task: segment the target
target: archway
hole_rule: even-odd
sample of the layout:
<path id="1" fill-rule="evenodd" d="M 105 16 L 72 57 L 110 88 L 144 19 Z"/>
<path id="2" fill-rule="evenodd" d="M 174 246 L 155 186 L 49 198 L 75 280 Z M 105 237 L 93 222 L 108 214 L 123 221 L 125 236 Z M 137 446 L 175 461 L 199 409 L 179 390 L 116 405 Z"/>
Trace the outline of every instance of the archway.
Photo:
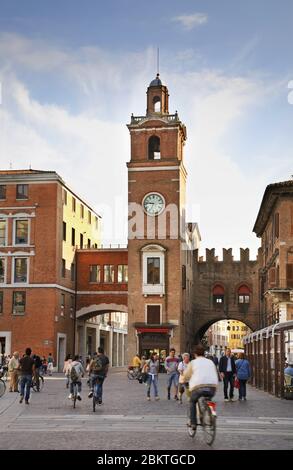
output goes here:
<path id="1" fill-rule="evenodd" d="M 128 313 L 127 308 L 124 304 L 106 303 L 94 304 L 80 308 L 76 313 L 75 342 L 75 352 L 85 358 L 92 357 L 94 352 L 97 351 L 98 347 L 102 347 L 109 358 L 110 366 L 125 366 L 126 362 L 126 342 L 128 326 Z"/>
<path id="2" fill-rule="evenodd" d="M 194 336 L 194 344 L 202 341 L 211 354 L 215 354 L 219 356 L 228 347 L 233 350 L 244 349 L 243 338 L 254 330 L 253 325 L 251 325 L 249 321 L 243 321 L 243 319 L 235 318 L 220 318 L 208 321 L 199 328 Z"/>

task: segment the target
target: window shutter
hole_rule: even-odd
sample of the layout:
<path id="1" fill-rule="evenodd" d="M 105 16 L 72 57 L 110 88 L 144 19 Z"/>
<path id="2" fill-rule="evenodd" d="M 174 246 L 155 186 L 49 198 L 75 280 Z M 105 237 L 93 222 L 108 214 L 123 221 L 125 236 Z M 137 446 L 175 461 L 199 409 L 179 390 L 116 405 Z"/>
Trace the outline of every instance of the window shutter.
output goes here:
<path id="1" fill-rule="evenodd" d="M 287 283 L 287 287 L 293 287 L 293 263 L 288 263 L 286 267 L 286 273 Z"/>
<path id="2" fill-rule="evenodd" d="M 160 305 L 148 305 L 147 308 L 147 323 L 150 324 L 160 324 Z"/>

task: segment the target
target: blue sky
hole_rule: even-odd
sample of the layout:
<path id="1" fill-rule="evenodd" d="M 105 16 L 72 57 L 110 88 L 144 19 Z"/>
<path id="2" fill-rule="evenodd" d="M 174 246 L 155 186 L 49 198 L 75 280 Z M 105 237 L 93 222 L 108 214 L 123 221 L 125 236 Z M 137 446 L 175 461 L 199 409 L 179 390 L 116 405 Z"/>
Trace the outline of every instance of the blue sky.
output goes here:
<path id="1" fill-rule="evenodd" d="M 293 2 L 265 0 L 241 2 L 232 1 L 162 0 L 144 2 L 131 0 L 86 1 L 66 0 L 48 2 L 0 0 L 0 76 L 2 87 L 2 104 L 0 108 L 0 168 L 21 168 L 30 166 L 42 169 L 56 169 L 68 183 L 104 215 L 104 241 L 125 241 L 120 215 L 126 203 L 126 162 L 129 158 L 129 136 L 125 126 L 131 113 L 138 115 L 145 113 L 145 90 L 156 72 L 156 48 L 160 46 L 160 71 L 162 80 L 169 87 L 171 112 L 177 109 L 188 130 L 185 158 L 188 174 L 188 215 L 199 222 L 204 247 L 250 247 L 254 253 L 258 244 L 252 229 L 266 184 L 290 178 L 293 171 L 293 106 L 288 103 L 288 82 L 293 79 L 293 68 L 291 58 Z"/>

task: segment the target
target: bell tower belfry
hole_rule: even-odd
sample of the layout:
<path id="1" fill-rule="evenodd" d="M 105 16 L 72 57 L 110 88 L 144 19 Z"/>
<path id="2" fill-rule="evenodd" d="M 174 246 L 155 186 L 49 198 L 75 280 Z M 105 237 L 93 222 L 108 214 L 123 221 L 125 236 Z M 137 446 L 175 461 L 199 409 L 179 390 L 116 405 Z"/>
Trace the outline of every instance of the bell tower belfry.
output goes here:
<path id="1" fill-rule="evenodd" d="M 131 116 L 131 122 L 127 126 L 130 132 L 131 146 L 130 160 L 127 164 L 128 170 L 128 205 L 129 209 L 128 254 L 129 277 L 128 282 L 128 359 L 131 360 L 135 353 L 148 354 L 154 350 L 163 357 L 169 353 L 170 347 L 175 347 L 178 354 L 184 347 L 185 341 L 183 328 L 185 313 L 185 293 L 186 251 L 183 247 L 185 240 L 185 192 L 187 174 L 183 162 L 183 151 L 186 139 L 186 128 L 179 118 L 177 111 L 173 114 L 169 114 L 169 97 L 168 90 L 158 75 L 152 80 L 147 90 L 147 108 L 145 116 Z"/>

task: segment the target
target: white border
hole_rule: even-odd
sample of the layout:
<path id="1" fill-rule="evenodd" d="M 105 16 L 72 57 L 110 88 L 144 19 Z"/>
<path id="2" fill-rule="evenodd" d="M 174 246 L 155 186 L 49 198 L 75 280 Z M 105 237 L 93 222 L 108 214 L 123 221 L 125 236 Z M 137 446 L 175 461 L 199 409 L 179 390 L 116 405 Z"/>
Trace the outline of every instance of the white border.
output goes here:
<path id="1" fill-rule="evenodd" d="M 4 282 L 0 282 L 0 288 L 2 288 L 2 287 L 7 285 L 7 257 L 1 256 L 0 254 L 0 259 L 3 260 L 4 260 Z"/>
<path id="2" fill-rule="evenodd" d="M 5 241 L 3 246 L 1 243 L 0 247 L 7 247 L 8 245 L 8 216 L 3 217 L 4 214 L 0 214 L 0 221 L 4 221 L 5 223 Z"/>

